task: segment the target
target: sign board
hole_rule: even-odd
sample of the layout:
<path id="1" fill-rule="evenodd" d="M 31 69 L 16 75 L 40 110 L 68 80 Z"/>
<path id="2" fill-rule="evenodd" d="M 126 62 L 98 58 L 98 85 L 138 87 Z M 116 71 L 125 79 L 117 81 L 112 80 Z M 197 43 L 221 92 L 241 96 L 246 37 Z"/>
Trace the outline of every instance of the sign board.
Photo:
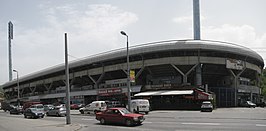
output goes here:
<path id="1" fill-rule="evenodd" d="M 206 93 L 201 91 L 195 90 L 197 92 L 196 95 L 196 99 L 201 100 L 208 100 L 209 98 L 209 94 Z"/>
<path id="2" fill-rule="evenodd" d="M 135 82 L 135 71 L 134 70 L 130 70 L 130 82 Z"/>
<path id="3" fill-rule="evenodd" d="M 122 89 L 120 88 L 111 88 L 109 89 L 102 89 L 98 90 L 98 95 L 103 96 L 108 96 L 117 94 L 121 94 L 122 93 Z"/>
<path id="4" fill-rule="evenodd" d="M 120 79 L 110 80 L 106 80 L 105 83 L 106 85 L 119 84 L 123 83 L 127 83 L 127 79 L 125 77 L 124 79 Z"/>
<path id="5" fill-rule="evenodd" d="M 226 68 L 239 70 L 243 70 L 244 66 L 244 62 L 240 60 L 231 59 L 227 59 L 226 62 Z"/>

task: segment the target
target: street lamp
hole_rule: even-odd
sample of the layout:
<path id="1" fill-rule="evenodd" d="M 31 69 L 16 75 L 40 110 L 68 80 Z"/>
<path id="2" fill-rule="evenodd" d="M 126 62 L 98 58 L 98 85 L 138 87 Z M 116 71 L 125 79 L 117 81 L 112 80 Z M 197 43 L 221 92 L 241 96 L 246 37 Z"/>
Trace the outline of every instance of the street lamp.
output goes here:
<path id="1" fill-rule="evenodd" d="M 128 44 L 129 46 L 128 41 L 128 35 L 123 31 L 120 32 L 120 33 L 125 36 L 127 37 L 127 81 L 128 95 L 128 108 L 130 112 L 131 110 L 131 98 L 130 83 L 130 75 L 129 60 L 129 55 Z"/>
<path id="2" fill-rule="evenodd" d="M 18 91 L 17 98 L 18 106 L 20 106 L 20 102 L 19 101 L 20 97 L 20 93 L 19 89 L 20 91 L 19 84 L 19 75 L 18 71 L 14 69 L 13 72 L 15 72 L 17 75 L 17 85 Z"/>

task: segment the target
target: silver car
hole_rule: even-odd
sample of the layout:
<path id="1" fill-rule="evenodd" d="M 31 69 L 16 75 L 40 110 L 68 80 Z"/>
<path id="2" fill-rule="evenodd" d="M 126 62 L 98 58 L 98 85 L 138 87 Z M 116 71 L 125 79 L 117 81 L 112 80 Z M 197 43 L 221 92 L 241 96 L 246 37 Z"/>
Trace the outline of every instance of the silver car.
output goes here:
<path id="1" fill-rule="evenodd" d="M 64 107 L 55 107 L 51 109 L 46 112 L 46 115 L 49 116 L 66 116 L 66 108 Z"/>
<path id="2" fill-rule="evenodd" d="M 207 111 L 212 112 L 213 108 L 213 106 L 211 102 L 209 101 L 203 101 L 201 107 L 201 112 Z"/>

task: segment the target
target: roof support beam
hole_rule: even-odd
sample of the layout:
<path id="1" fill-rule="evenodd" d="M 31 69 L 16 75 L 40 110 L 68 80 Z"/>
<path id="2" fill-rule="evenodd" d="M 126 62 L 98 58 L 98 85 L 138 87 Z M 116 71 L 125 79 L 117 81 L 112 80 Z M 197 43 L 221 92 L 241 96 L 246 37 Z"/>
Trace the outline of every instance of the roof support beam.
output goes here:
<path id="1" fill-rule="evenodd" d="M 186 84 L 187 82 L 187 77 L 192 71 L 193 70 L 200 64 L 198 64 L 194 65 L 187 73 L 183 73 L 180 69 L 173 64 L 171 64 L 172 67 L 180 73 L 183 77 L 183 84 Z"/>
<path id="2" fill-rule="evenodd" d="M 134 79 L 138 79 L 138 78 L 141 74 L 145 68 L 143 65 L 136 75 L 136 78 Z"/>

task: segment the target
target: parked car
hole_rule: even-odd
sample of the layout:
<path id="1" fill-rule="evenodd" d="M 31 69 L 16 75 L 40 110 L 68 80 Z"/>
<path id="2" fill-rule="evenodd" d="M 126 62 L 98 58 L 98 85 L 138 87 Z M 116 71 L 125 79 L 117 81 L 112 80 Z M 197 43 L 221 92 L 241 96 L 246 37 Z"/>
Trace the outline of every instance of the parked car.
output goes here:
<path id="1" fill-rule="evenodd" d="M 23 110 L 24 110 L 28 108 L 33 105 L 39 104 L 43 104 L 40 102 L 25 102 L 23 105 Z"/>
<path id="2" fill-rule="evenodd" d="M 44 111 L 44 105 L 42 104 L 34 104 L 36 105 L 31 105 L 30 108 L 33 108 Z"/>
<path id="3" fill-rule="evenodd" d="M 77 104 L 71 104 L 70 107 L 70 109 L 75 110 L 79 109 L 79 105 Z"/>
<path id="4" fill-rule="evenodd" d="M 95 113 L 103 111 L 107 109 L 107 105 L 105 101 L 93 101 L 93 102 L 89 104 L 84 107 L 79 109 L 80 113 L 83 114 L 88 114 L 92 113 L 97 114 Z"/>
<path id="5" fill-rule="evenodd" d="M 55 107 L 51 109 L 46 112 L 46 115 L 49 116 L 66 116 L 66 108 L 64 107 Z"/>
<path id="6" fill-rule="evenodd" d="M 44 111 L 36 108 L 26 108 L 28 109 L 24 110 L 24 114 L 23 112 L 24 116 L 24 118 L 29 118 L 27 117 L 34 118 L 43 118 L 45 114 Z"/>
<path id="7" fill-rule="evenodd" d="M 85 104 L 78 104 L 79 109 L 85 107 Z"/>
<path id="8" fill-rule="evenodd" d="M 201 112 L 207 111 L 212 112 L 213 108 L 213 106 L 211 102 L 209 101 L 203 101 L 201 107 Z"/>
<path id="9" fill-rule="evenodd" d="M 250 107 L 251 109 L 251 107 L 255 108 L 256 107 L 256 103 L 255 105 L 254 103 L 250 101 L 246 101 L 245 104 L 246 107 Z"/>
<path id="10" fill-rule="evenodd" d="M 107 105 L 108 108 L 117 107 L 123 107 L 123 106 L 120 101 L 105 101 Z"/>
<path id="11" fill-rule="evenodd" d="M 22 114 L 23 112 L 23 111 L 22 107 L 16 106 L 12 106 L 14 107 L 10 110 L 10 114 Z"/>
<path id="12" fill-rule="evenodd" d="M 54 108 L 54 106 L 49 104 L 48 105 L 44 105 L 44 112 L 48 112 L 50 110 Z"/>
<path id="13" fill-rule="evenodd" d="M 10 103 L 5 102 L 1 102 L 1 109 L 5 111 L 6 112 L 7 111 L 11 111 L 9 110 L 13 109 L 13 105 L 8 104 Z"/>
<path id="14" fill-rule="evenodd" d="M 66 107 L 66 105 L 64 104 L 58 104 L 60 105 L 58 105 L 54 106 L 59 108 L 60 107 Z"/>
<path id="15" fill-rule="evenodd" d="M 140 114 L 137 114 L 129 112 L 126 108 L 110 108 L 106 110 L 105 111 L 96 113 L 96 119 L 100 121 L 101 124 L 112 123 L 124 124 L 128 126 L 139 125 L 145 120 L 144 115 Z"/>
<path id="16" fill-rule="evenodd" d="M 148 100 L 146 99 L 134 99 L 136 100 L 131 100 L 131 111 L 136 113 L 145 112 L 143 113 L 148 114 L 150 110 L 150 105 Z"/>
<path id="17" fill-rule="evenodd" d="M 256 105 L 259 107 L 263 107 L 263 109 L 266 105 L 266 103 L 265 102 L 261 102 Z"/>

